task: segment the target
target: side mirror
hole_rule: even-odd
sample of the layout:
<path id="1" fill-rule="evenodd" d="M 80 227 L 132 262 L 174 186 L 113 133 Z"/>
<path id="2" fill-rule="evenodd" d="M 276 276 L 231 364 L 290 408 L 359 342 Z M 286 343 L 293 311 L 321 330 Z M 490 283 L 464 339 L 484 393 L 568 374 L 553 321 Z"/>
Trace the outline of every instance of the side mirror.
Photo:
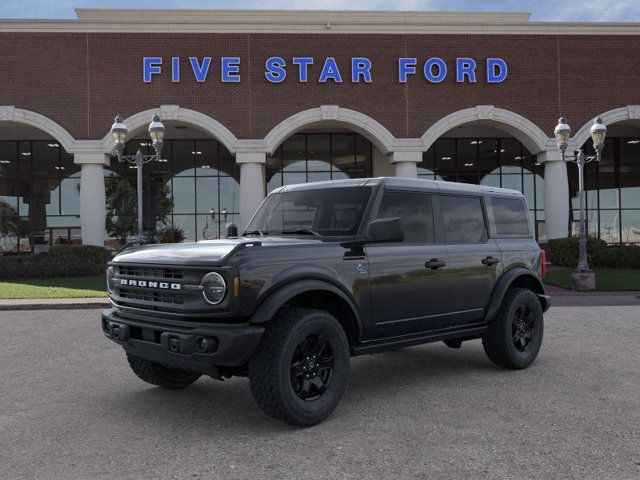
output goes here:
<path id="1" fill-rule="evenodd" d="M 377 243 L 380 242 L 402 242 L 404 239 L 404 225 L 402 219 L 398 217 L 393 218 L 384 218 L 371 221 L 368 225 L 366 235 L 369 242 Z"/>
<path id="2" fill-rule="evenodd" d="M 238 228 L 236 224 L 232 222 L 231 223 L 227 223 L 225 226 L 226 234 L 226 238 L 233 238 L 238 237 Z"/>

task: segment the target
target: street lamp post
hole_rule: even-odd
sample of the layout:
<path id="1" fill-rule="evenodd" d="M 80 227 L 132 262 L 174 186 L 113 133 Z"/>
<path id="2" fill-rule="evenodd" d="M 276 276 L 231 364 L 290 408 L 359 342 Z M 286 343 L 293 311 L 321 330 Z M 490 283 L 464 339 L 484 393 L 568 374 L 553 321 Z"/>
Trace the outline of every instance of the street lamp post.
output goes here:
<path id="1" fill-rule="evenodd" d="M 580 214 L 579 229 L 579 259 L 577 268 L 572 276 L 574 283 L 574 288 L 582 290 L 590 290 L 595 289 L 595 277 L 588 265 L 586 241 L 587 243 L 586 217 L 585 213 L 586 207 L 584 181 L 584 166 L 592 161 L 600 162 L 607 130 L 600 117 L 596 118 L 590 130 L 591 136 L 596 154 L 595 156 L 587 156 L 581 148 L 572 154 L 566 153 L 569 141 L 571 130 L 564 117 L 560 117 L 558 124 L 554 130 L 558 148 L 561 153 L 563 161 L 574 162 L 578 168 L 578 189 Z M 579 284 L 582 279 L 586 280 L 583 285 Z"/>
<path id="2" fill-rule="evenodd" d="M 116 149 L 116 154 L 119 161 L 133 164 L 137 170 L 137 193 L 138 215 L 138 241 L 142 242 L 144 240 L 143 225 L 143 187 L 142 183 L 143 165 L 151 161 L 161 159 L 161 154 L 165 132 L 165 128 L 159 116 L 156 113 L 149 124 L 148 131 L 156 154 L 150 155 L 143 155 L 140 149 L 133 155 L 123 155 L 124 152 L 128 130 L 122 119 L 118 114 L 115 119 L 111 131 L 114 141 Z"/>

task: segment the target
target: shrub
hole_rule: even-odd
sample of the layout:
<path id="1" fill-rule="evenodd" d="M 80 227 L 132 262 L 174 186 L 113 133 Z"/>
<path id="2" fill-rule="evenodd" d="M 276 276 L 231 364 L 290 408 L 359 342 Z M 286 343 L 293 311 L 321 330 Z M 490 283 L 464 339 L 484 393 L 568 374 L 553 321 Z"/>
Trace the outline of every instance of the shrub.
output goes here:
<path id="1" fill-rule="evenodd" d="M 102 247 L 92 246 L 75 246 L 64 245 L 51 247 L 48 253 L 23 256 L 0 256 L 0 279 L 35 278 L 58 277 L 89 276 L 99 275 L 105 271 L 106 265 L 111 257 L 111 253 Z"/>
<path id="2" fill-rule="evenodd" d="M 606 248 L 599 256 L 596 260 L 595 266 L 614 268 L 640 268 L 640 246 L 626 245 L 611 245 Z"/>
<path id="3" fill-rule="evenodd" d="M 158 243 L 180 243 L 184 241 L 185 237 L 183 229 L 176 227 L 168 227 L 161 230 L 157 233 L 157 239 Z"/>
<path id="4" fill-rule="evenodd" d="M 563 266 L 576 267 L 578 262 L 579 250 L 579 243 L 578 238 L 574 237 L 569 238 L 555 239 L 548 241 L 549 249 L 548 248 L 549 257 L 549 261 L 556 265 Z M 587 239 L 587 245 L 588 263 L 593 264 L 595 260 L 607 246 L 606 242 L 600 239 L 589 237 Z"/>
<path id="5" fill-rule="evenodd" d="M 600 239 L 589 237 L 587 240 L 587 253 L 589 265 L 593 267 L 624 268 L 640 268 L 640 247 L 627 245 L 607 245 L 606 242 Z M 573 267 L 577 267 L 579 252 L 579 243 L 577 237 L 550 240 L 548 249 L 549 261 L 555 265 Z"/>

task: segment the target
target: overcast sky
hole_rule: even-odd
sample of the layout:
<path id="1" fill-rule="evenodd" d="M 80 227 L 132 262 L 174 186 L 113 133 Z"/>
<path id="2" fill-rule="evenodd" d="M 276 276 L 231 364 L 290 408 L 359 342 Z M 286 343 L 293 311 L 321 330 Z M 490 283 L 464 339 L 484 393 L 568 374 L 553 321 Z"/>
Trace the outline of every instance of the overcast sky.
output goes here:
<path id="1" fill-rule="evenodd" d="M 512 11 L 531 12 L 533 21 L 595 21 L 640 22 L 640 0 L 454 0 L 398 0 L 394 2 L 379 0 L 317 0 L 313 1 L 297 0 L 142 0 L 113 1 L 104 0 L 0 0 L 0 18 L 75 18 L 74 8 L 116 8 L 125 6 L 130 8 L 216 8 L 291 9 L 321 9 L 420 10 Z"/>

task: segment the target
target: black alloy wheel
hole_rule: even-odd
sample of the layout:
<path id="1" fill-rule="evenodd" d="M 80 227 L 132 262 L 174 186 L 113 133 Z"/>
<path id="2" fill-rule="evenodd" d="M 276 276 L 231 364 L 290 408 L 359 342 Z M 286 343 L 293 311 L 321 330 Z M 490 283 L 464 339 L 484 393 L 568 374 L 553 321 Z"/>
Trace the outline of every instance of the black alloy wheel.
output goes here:
<path id="1" fill-rule="evenodd" d="M 526 368 L 536 359 L 542 344 L 544 325 L 543 312 L 541 304 L 536 294 L 532 290 L 521 288 L 511 288 L 506 293 L 502 301 L 502 305 L 496 316 L 489 323 L 487 330 L 482 337 L 482 341 L 485 352 L 491 361 L 503 367 L 518 369 Z"/>
<path id="2" fill-rule="evenodd" d="M 328 312 L 316 309 L 285 307 L 279 311 L 266 328 L 259 345 L 249 363 L 249 378 L 251 390 L 255 400 L 265 413 L 274 418 L 299 426 L 315 425 L 330 415 L 337 405 L 345 389 L 348 378 L 350 351 L 345 331 L 337 319 Z"/>
<path id="3" fill-rule="evenodd" d="M 512 333 L 514 345 L 518 351 L 524 352 L 534 337 L 535 329 L 533 313 L 527 305 L 522 304 L 514 311 L 512 326 Z"/>
<path id="4" fill-rule="evenodd" d="M 301 399 L 307 401 L 311 401 L 315 400 L 324 394 L 330 383 L 333 375 L 334 367 L 334 361 L 333 352 L 329 343 L 325 337 L 321 335 L 309 335 L 297 346 L 291 361 L 291 384 L 296 395 Z"/>

